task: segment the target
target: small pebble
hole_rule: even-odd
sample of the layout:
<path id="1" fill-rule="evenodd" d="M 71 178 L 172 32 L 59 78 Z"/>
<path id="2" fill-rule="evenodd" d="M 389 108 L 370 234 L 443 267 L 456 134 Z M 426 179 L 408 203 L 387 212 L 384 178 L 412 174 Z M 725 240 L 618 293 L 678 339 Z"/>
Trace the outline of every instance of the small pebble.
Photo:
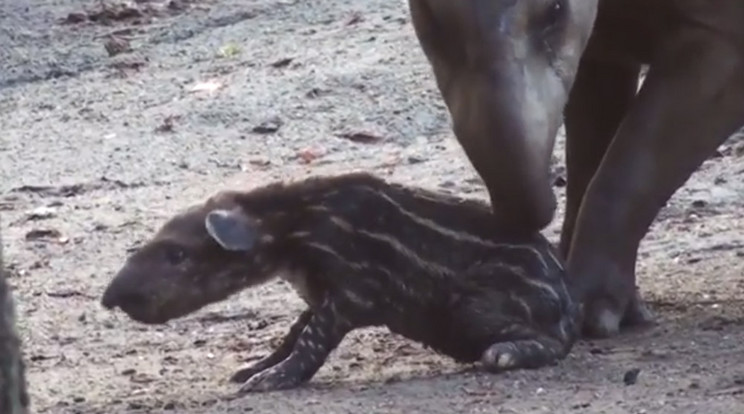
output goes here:
<path id="1" fill-rule="evenodd" d="M 288 66 L 293 60 L 293 58 L 282 58 L 270 64 L 272 67 L 277 68 L 282 68 Z"/>
<path id="2" fill-rule="evenodd" d="M 556 176 L 553 182 L 553 186 L 557 187 L 558 188 L 562 188 L 566 186 L 567 185 L 567 181 L 565 177 L 561 176 Z"/>
<path id="3" fill-rule="evenodd" d="M 56 217 L 56 209 L 49 207 L 39 207 L 34 209 L 27 213 L 26 220 L 30 221 L 35 220 L 43 220 Z"/>
<path id="4" fill-rule="evenodd" d="M 659 359 L 665 359 L 669 357 L 669 353 L 663 350 L 655 349 L 650 349 L 643 352 L 642 351 L 642 356 L 647 357 Z"/>
<path id="5" fill-rule="evenodd" d="M 697 208 L 701 208 L 706 206 L 707 204 L 708 203 L 704 200 L 696 200 L 691 203 L 693 207 Z"/>
<path id="6" fill-rule="evenodd" d="M 637 381 L 640 371 L 641 370 L 637 368 L 633 368 L 625 373 L 623 379 L 624 384 L 630 386 L 628 385 L 633 385 L 637 383 Z"/>
<path id="7" fill-rule="evenodd" d="M 68 23 L 78 23 L 86 21 L 88 19 L 88 15 L 86 13 L 78 12 L 71 12 L 73 13 L 69 13 L 66 19 L 67 24 Z"/>
<path id="8" fill-rule="evenodd" d="M 128 40 L 126 39 L 114 36 L 110 36 L 108 40 L 104 43 L 104 47 L 110 57 L 123 53 L 132 51 L 132 48 Z"/>
<path id="9" fill-rule="evenodd" d="M 252 132 L 260 134 L 270 134 L 278 131 L 283 124 L 283 121 L 278 117 L 272 117 L 263 121 L 257 125 L 252 128 Z"/>

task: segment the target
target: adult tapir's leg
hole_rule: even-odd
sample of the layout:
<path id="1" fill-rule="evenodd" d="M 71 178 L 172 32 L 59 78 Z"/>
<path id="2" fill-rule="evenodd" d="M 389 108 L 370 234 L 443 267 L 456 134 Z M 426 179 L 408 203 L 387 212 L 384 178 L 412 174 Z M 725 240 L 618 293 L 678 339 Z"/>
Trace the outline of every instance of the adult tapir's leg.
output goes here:
<path id="1" fill-rule="evenodd" d="M 635 99 L 638 86 L 639 65 L 630 62 L 606 61 L 586 56 L 582 60 L 565 111 L 567 182 L 567 201 L 560 242 L 560 249 L 564 257 L 568 256 L 577 216 L 587 187 L 594 175 L 621 122 Z M 636 293 L 627 309 L 623 320 L 630 325 L 637 325 L 651 322 L 652 315 Z"/>
<path id="2" fill-rule="evenodd" d="M 586 332 L 597 336 L 608 336 L 617 333 L 622 318 L 631 304 L 635 289 L 634 267 L 639 244 L 661 207 L 715 149 L 723 141 L 744 124 L 744 42 L 720 37 L 716 29 L 687 29 L 675 38 L 667 39 L 651 68 L 631 110 L 621 124 L 597 172 L 587 190 L 577 218 L 568 260 L 568 273 L 574 278 L 579 296 L 585 303 L 586 319 L 584 325 Z"/>
<path id="3" fill-rule="evenodd" d="M 578 212 L 588 184 L 594 175 L 622 120 L 636 95 L 638 85 L 639 65 L 628 63 L 607 62 L 586 56 L 582 59 L 565 111 L 567 184 L 566 193 L 566 208 L 560 240 L 560 250 L 567 258 Z"/>
<path id="4" fill-rule="evenodd" d="M 475 168 L 486 184 L 497 220 L 516 231 L 530 232 L 541 229 L 552 220 L 556 205 L 550 178 L 550 162 L 556 133 L 562 122 L 564 107 L 583 51 L 590 34 L 596 13 L 596 0 L 493 0 L 409 0 L 413 24 L 423 50 L 432 66 L 436 81 L 453 120 L 455 135 Z"/>

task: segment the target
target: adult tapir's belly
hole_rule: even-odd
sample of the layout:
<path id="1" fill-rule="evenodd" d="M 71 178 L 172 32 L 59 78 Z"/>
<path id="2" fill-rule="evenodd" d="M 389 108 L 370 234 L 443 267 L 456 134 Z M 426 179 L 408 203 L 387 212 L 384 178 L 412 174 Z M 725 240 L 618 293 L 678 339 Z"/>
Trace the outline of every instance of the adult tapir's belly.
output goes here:
<path id="1" fill-rule="evenodd" d="M 659 51 L 683 33 L 694 31 L 720 37 L 722 41 L 728 41 L 738 43 L 744 53 L 744 0 L 600 0 L 594 31 L 586 50 L 585 55 L 592 59 L 599 59 L 612 62 L 622 62 L 640 64 L 651 64 Z"/>

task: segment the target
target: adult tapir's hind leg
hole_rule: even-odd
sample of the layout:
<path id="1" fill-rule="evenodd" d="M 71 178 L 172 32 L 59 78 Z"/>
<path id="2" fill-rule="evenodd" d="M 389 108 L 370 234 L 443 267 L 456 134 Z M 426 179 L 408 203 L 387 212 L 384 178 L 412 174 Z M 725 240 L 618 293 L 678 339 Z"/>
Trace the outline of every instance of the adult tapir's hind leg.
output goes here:
<path id="1" fill-rule="evenodd" d="M 596 336 L 608 336 L 617 332 L 623 316 L 629 308 L 635 291 L 635 264 L 638 246 L 661 207 L 719 145 L 744 124 L 744 45 L 725 40 L 714 32 L 700 28 L 688 30 L 662 45 L 663 53 L 658 55 L 631 110 L 621 124 L 596 174 L 589 185 L 578 213 L 567 263 L 568 274 L 575 279 L 577 293 L 585 305 L 585 331 Z"/>

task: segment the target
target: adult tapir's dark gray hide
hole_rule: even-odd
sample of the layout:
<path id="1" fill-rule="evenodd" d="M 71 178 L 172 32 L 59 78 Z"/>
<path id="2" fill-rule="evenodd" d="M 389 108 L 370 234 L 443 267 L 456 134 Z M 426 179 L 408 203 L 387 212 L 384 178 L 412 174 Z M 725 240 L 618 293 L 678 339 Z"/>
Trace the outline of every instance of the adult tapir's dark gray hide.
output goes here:
<path id="1" fill-rule="evenodd" d="M 596 0 L 554 0 L 409 0 L 415 30 L 424 52 L 432 65 L 436 81 L 452 117 L 456 136 L 473 165 L 485 183 L 498 218 L 515 230 L 534 231 L 545 227 L 553 218 L 556 204 L 549 177 L 551 156 L 557 131 L 562 123 L 562 113 L 577 70 L 581 55 L 589 38 L 596 12 Z"/>
<path id="2" fill-rule="evenodd" d="M 662 206 L 718 146 L 744 124 L 744 0 L 409 0 L 416 32 L 452 116 L 457 138 L 486 184 L 499 220 L 525 232 L 542 228 L 553 217 L 555 205 L 548 174 L 549 160 L 557 130 L 565 114 L 566 142 L 567 198 L 560 243 L 575 295 L 585 306 L 584 332 L 600 337 L 618 333 L 621 324 L 644 324 L 652 320 L 636 289 L 635 269 L 639 245 Z M 649 67 L 640 91 L 638 85 L 642 64 Z"/>

